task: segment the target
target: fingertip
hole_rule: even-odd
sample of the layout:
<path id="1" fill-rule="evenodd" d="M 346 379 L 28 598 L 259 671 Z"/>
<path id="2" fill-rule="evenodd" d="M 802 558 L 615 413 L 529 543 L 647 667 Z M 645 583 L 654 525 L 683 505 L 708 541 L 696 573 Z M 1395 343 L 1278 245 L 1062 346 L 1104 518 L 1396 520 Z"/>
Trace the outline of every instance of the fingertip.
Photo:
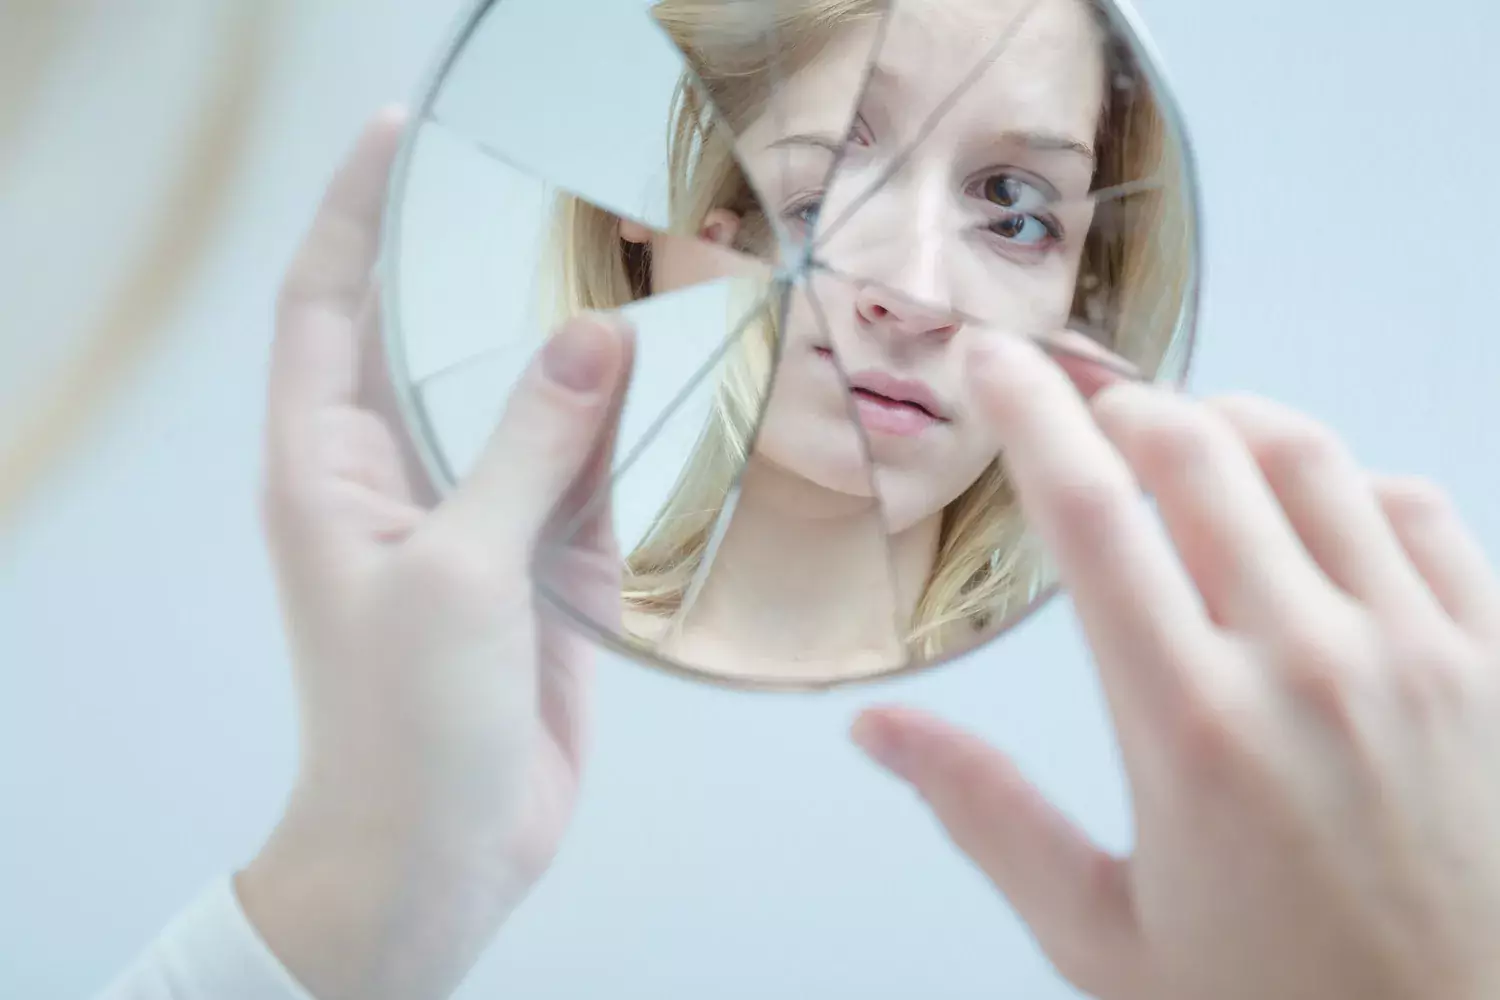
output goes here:
<path id="1" fill-rule="evenodd" d="M 870 708 L 860 713 L 851 726 L 850 735 L 853 742 L 878 765 L 906 780 L 910 780 L 910 751 L 896 711 L 888 708 Z"/>
<path id="2" fill-rule="evenodd" d="M 397 104 L 389 104 L 379 109 L 365 124 L 361 131 L 351 158 L 353 164 L 369 163 L 384 172 L 388 169 L 386 164 L 395 159 L 407 127 L 409 116 L 405 107 Z"/>
<path id="3" fill-rule="evenodd" d="M 878 709 L 867 709 L 860 712 L 850 725 L 849 734 L 851 741 L 868 754 L 874 755 L 872 750 L 883 740 L 883 723 Z"/>
<path id="4" fill-rule="evenodd" d="M 397 130 L 404 129 L 410 118 L 410 111 L 404 104 L 397 102 L 390 102 L 378 109 L 374 117 L 373 121 L 376 128 L 387 130 Z"/>
<path id="5" fill-rule="evenodd" d="M 997 331 L 977 339 L 969 357 L 969 372 L 985 406 L 994 413 L 1001 416 L 1010 411 L 1017 401 L 1032 396 L 1036 391 L 1065 385 L 1068 381 L 1041 345 L 1029 338 L 1005 331 Z"/>
<path id="6" fill-rule="evenodd" d="M 553 331 L 541 353 L 541 371 L 549 381 L 576 395 L 589 396 L 602 395 L 610 391 L 619 380 L 633 336 L 633 328 L 621 318 L 601 313 L 590 312 L 574 317 L 562 323 Z"/>

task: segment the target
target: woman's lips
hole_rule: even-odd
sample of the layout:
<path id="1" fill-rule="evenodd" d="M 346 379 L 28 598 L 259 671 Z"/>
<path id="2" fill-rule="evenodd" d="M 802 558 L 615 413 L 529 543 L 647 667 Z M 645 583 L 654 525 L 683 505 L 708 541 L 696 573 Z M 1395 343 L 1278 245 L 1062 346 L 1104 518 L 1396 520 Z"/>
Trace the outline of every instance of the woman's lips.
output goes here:
<path id="1" fill-rule="evenodd" d="M 861 389 L 853 389 L 852 393 L 858 418 L 866 433 L 905 437 L 914 437 L 942 422 L 926 411 L 914 404 L 890 399 Z"/>
<path id="2" fill-rule="evenodd" d="M 932 427 L 947 422 L 946 418 L 936 412 L 936 398 L 924 383 L 901 380 L 883 373 L 871 371 L 852 375 L 849 390 L 854 402 L 856 415 L 867 433 L 899 437 L 916 437 Z M 833 362 L 832 352 L 826 347 L 817 347 L 815 352 L 826 360 Z"/>

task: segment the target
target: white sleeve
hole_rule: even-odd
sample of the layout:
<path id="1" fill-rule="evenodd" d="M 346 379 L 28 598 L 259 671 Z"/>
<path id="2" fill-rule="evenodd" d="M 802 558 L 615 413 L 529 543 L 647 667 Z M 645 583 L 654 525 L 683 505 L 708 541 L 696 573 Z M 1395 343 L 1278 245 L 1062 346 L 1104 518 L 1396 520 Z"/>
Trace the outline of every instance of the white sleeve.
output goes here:
<path id="1" fill-rule="evenodd" d="M 229 876 L 217 882 L 172 921 L 145 953 L 95 1000 L 314 1000 L 272 953 L 243 912 Z"/>

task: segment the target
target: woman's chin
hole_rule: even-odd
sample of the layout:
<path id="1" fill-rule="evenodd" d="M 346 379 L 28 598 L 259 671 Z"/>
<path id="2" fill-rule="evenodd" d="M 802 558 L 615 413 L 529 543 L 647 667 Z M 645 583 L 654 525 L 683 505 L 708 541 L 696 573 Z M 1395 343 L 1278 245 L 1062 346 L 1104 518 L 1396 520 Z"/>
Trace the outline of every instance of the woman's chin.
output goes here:
<path id="1" fill-rule="evenodd" d="M 868 507 L 876 497 L 875 482 L 861 449 L 826 447 L 813 448 L 804 447 L 795 449 L 758 448 L 746 472 L 744 487 L 765 496 L 781 497 L 803 506 L 809 513 L 825 508 L 833 512 L 855 510 Z"/>
<path id="2" fill-rule="evenodd" d="M 926 471 L 881 465 L 876 472 L 876 492 L 882 502 L 889 531 L 893 535 L 898 535 L 930 521 L 934 517 L 939 515 L 968 488 L 966 484 L 949 482 Z"/>
<path id="3" fill-rule="evenodd" d="M 928 470 L 881 464 L 872 467 L 861 445 L 849 442 L 803 440 L 794 448 L 764 447 L 756 449 L 744 485 L 763 497 L 779 499 L 816 518 L 821 510 L 835 516 L 869 509 L 876 501 L 889 534 L 896 535 L 927 522 L 940 513 L 967 488 L 967 482 L 950 482 Z"/>

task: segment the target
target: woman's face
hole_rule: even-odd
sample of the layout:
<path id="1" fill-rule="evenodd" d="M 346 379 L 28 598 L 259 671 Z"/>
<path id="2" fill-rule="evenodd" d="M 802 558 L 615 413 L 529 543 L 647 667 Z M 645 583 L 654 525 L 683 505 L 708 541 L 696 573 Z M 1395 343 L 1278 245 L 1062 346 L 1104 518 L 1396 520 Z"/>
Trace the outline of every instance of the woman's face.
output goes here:
<path id="1" fill-rule="evenodd" d="M 831 491 L 866 496 L 878 491 L 892 531 L 902 530 L 940 511 L 973 483 L 996 457 L 1000 446 L 981 417 L 964 376 L 968 350 L 1000 328 L 1035 336 L 1060 330 L 1067 322 L 1091 211 L 1086 200 L 1094 176 L 1094 145 L 1106 85 L 1100 32 L 1091 12 L 1077 0 L 902 0 L 884 26 L 852 25 L 775 92 L 770 106 L 741 133 L 737 147 L 747 174 L 769 210 L 779 214 L 793 242 L 813 246 L 821 264 L 788 303 L 782 359 L 756 448 L 757 456 Z M 873 485 L 850 414 L 857 414 L 878 477 Z"/>

